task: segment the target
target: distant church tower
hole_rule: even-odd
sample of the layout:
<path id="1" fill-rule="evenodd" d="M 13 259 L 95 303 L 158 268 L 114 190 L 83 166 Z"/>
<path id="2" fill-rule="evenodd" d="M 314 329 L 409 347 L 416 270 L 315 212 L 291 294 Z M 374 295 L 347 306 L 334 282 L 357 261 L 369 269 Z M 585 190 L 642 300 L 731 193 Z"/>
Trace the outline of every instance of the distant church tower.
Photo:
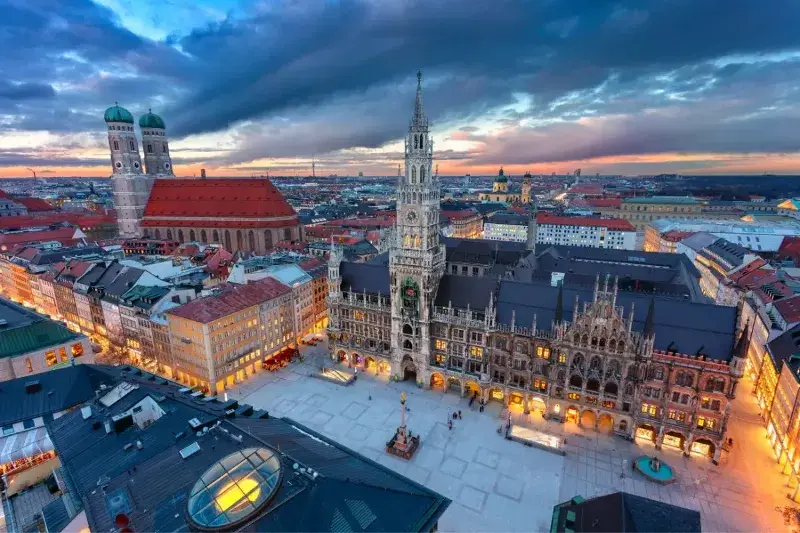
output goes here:
<path id="1" fill-rule="evenodd" d="M 146 114 L 141 116 L 139 120 L 139 124 L 142 136 L 142 145 L 144 154 L 146 171 L 148 175 L 166 176 L 170 177 L 174 176 L 169 150 L 165 124 L 162 118 L 150 111 Z"/>
<path id="2" fill-rule="evenodd" d="M 421 80 L 422 74 L 417 73 L 418 83 L 413 115 L 405 142 L 405 174 L 398 177 L 397 203 L 396 242 L 390 253 L 390 266 L 392 317 L 392 349 L 391 372 L 401 379 L 415 375 L 416 379 L 427 383 L 430 357 L 430 328 L 434 301 L 445 267 L 445 246 L 439 242 L 440 186 L 438 175 L 433 174 L 433 143 L 429 136 L 429 124 L 423 110 Z"/>
<path id="3" fill-rule="evenodd" d="M 124 108 L 116 105 L 105 110 L 104 119 L 107 124 L 113 174 L 111 175 L 112 188 L 118 223 L 119 235 L 123 237 L 136 237 L 141 236 L 140 224 L 153 182 L 153 177 L 142 173 L 142 167 L 137 140 L 134 129 L 134 120 L 132 114 Z"/>
<path id="4" fill-rule="evenodd" d="M 523 177 L 521 189 L 521 201 L 524 205 L 530 203 L 531 199 L 532 175 L 527 171 Z"/>

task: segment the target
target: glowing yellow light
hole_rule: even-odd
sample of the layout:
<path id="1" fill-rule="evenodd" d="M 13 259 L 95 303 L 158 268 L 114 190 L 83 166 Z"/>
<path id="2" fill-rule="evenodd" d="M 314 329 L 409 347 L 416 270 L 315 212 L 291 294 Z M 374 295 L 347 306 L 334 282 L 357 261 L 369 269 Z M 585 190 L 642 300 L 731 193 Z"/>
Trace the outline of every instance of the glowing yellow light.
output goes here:
<path id="1" fill-rule="evenodd" d="M 260 493 L 260 488 L 255 480 L 251 478 L 242 479 L 237 482 L 232 482 L 225 486 L 215 499 L 216 504 L 220 511 L 224 512 L 235 506 L 241 502 L 246 498 L 253 502 L 257 500 Z"/>

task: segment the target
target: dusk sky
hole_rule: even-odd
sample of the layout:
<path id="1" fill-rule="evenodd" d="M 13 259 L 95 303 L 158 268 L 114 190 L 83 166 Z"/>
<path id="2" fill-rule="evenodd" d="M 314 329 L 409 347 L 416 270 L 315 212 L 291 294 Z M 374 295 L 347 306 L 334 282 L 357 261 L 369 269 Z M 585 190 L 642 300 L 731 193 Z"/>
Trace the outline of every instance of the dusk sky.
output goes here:
<path id="1" fill-rule="evenodd" d="M 117 101 L 137 117 L 151 108 L 166 121 L 176 173 L 189 176 L 206 167 L 211 175 L 309 175 L 313 155 L 320 173 L 394 175 L 412 108 L 417 69 L 423 72 L 425 110 L 432 121 L 436 160 L 442 174 L 494 174 L 501 165 L 510 173 L 570 172 L 581 167 L 584 174 L 652 174 L 661 172 L 695 174 L 800 174 L 800 0 L 492 0 L 267 0 L 99 0 L 0 0 L 0 177 L 28 176 L 30 167 L 42 176 L 106 176 L 111 173 L 103 112 Z"/>

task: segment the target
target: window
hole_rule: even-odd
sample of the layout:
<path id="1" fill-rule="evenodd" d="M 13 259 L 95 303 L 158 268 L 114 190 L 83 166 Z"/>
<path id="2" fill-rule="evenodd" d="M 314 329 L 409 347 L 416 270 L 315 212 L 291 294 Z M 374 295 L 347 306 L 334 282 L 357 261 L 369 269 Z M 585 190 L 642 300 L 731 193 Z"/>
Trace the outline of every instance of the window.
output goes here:
<path id="1" fill-rule="evenodd" d="M 651 416 L 657 416 L 658 411 L 658 407 L 654 404 L 642 403 L 641 408 L 641 412 L 644 414 Z"/>
<path id="2" fill-rule="evenodd" d="M 463 340 L 465 337 L 465 333 L 463 329 L 459 329 L 455 328 L 452 331 L 452 338 L 455 340 Z"/>
<path id="3" fill-rule="evenodd" d="M 483 349 L 480 347 L 474 346 L 470 346 L 470 351 L 469 349 L 470 356 L 478 358 L 481 358 L 483 354 Z"/>
<path id="4" fill-rule="evenodd" d="M 120 150 L 119 149 L 119 144 L 117 140 L 114 140 L 113 143 L 113 149 L 116 151 Z"/>
<path id="5" fill-rule="evenodd" d="M 31 419 L 27 420 L 24 420 L 23 423 L 23 428 L 26 429 L 33 429 L 35 426 L 35 424 L 33 420 Z"/>
<path id="6" fill-rule="evenodd" d="M 11 426 L 4 426 L 2 429 L 2 435 L 5 436 L 12 434 L 15 432 L 13 425 L 9 425 Z"/>
<path id="7" fill-rule="evenodd" d="M 442 354 L 435 354 L 434 358 L 435 360 L 435 364 L 440 365 L 444 365 L 446 360 L 446 356 Z"/>
<path id="8" fill-rule="evenodd" d="M 573 400 L 580 400 L 580 394 L 576 393 L 569 393 L 568 395 L 568 399 Z"/>
<path id="9" fill-rule="evenodd" d="M 354 311 L 353 314 L 353 319 L 356 320 L 364 320 L 365 316 L 364 312 L 360 311 Z"/>
<path id="10" fill-rule="evenodd" d="M 59 354 L 61 362 L 68 362 L 68 358 L 67 354 L 66 349 L 65 347 L 60 347 L 59 350 Z"/>
<path id="11" fill-rule="evenodd" d="M 58 362 L 56 354 L 56 352 L 52 350 L 45 353 L 45 357 L 47 366 L 54 366 Z"/>
<path id="12" fill-rule="evenodd" d="M 497 337 L 495 343 L 496 348 L 503 349 L 501 350 L 506 350 L 506 339 L 503 337 Z"/>
<path id="13" fill-rule="evenodd" d="M 147 146 L 147 153 L 153 154 L 153 149 L 152 144 L 148 143 Z"/>
<path id="14" fill-rule="evenodd" d="M 447 347 L 447 345 L 446 341 L 439 339 L 438 338 L 435 342 L 435 349 L 443 351 L 446 351 Z"/>
<path id="15" fill-rule="evenodd" d="M 558 362 L 564 364 L 566 363 L 566 353 L 562 352 L 560 352 L 558 358 Z"/>
<path id="16" fill-rule="evenodd" d="M 533 387 L 535 390 L 539 390 L 543 391 L 546 390 L 547 386 L 547 381 L 543 379 L 536 378 L 533 383 Z"/>
<path id="17" fill-rule="evenodd" d="M 471 342 L 476 343 L 482 343 L 483 341 L 483 334 L 479 332 L 473 331 L 471 333 L 470 339 L 471 337 Z"/>
<path id="18" fill-rule="evenodd" d="M 701 416 L 697 417 L 697 428 L 712 430 L 715 425 L 715 420 Z"/>

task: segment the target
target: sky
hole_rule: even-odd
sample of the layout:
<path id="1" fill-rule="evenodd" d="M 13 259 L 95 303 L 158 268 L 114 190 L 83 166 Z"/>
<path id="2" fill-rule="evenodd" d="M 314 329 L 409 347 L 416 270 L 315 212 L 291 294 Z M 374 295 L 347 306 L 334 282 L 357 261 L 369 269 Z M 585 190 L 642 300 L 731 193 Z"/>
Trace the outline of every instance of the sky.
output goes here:
<path id="1" fill-rule="evenodd" d="M 217 176 L 310 175 L 312 159 L 319 175 L 393 175 L 402 159 L 403 138 L 412 112 L 417 70 L 423 73 L 424 105 L 431 122 L 436 162 L 444 175 L 495 174 L 501 165 L 509 173 L 567 173 L 581 167 L 583 174 L 800 174 L 800 2 L 793 0 L 303 0 L 0 0 L 0 103 L 0 177 L 108 176 L 111 171 L 103 112 L 117 101 L 137 117 L 151 109 L 165 120 L 176 174 L 198 176 L 200 167 Z"/>

